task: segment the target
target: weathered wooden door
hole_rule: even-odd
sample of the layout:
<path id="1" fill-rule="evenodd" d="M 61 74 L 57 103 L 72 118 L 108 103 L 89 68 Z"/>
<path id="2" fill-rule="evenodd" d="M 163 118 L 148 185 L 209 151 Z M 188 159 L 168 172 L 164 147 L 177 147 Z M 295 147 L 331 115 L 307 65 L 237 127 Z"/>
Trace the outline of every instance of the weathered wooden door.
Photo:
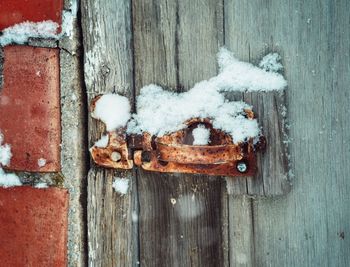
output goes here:
<path id="1" fill-rule="evenodd" d="M 142 86 L 155 83 L 178 92 L 191 88 L 195 83 L 215 75 L 217 71 L 215 56 L 220 46 L 225 45 L 243 60 L 254 62 L 267 52 L 278 51 L 283 57 L 286 78 L 289 84 L 287 96 L 291 126 L 291 158 L 295 176 L 294 189 L 288 195 L 274 199 L 253 199 L 228 195 L 224 178 L 193 175 L 148 173 L 141 170 L 124 172 L 102 169 L 92 164 L 88 178 L 88 236 L 89 266 L 213 266 L 350 266 L 349 222 L 350 216 L 348 192 L 350 184 L 348 179 L 350 148 L 349 97 L 349 67 L 350 1 L 280 1 L 255 0 L 251 1 L 177 0 L 143 0 L 139 1 L 107 0 L 100 1 L 84 0 L 81 5 L 84 52 L 84 76 L 88 101 L 100 93 L 115 92 L 127 96 L 133 103 Z M 114 177 L 128 177 L 132 183 L 129 193 L 123 196 L 116 194 L 111 185 Z M 99 139 L 103 130 L 102 124 L 89 119 L 89 144 Z"/>

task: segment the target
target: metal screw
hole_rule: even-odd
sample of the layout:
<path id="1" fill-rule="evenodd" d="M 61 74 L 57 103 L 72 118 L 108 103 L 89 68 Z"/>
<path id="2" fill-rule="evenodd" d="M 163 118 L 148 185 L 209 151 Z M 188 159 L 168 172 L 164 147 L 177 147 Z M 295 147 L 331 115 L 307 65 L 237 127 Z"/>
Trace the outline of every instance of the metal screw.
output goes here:
<path id="1" fill-rule="evenodd" d="M 241 162 L 238 162 L 236 167 L 237 169 L 240 173 L 244 173 L 248 170 L 248 166 L 247 165 L 244 161 L 239 161 Z"/>
<path id="2" fill-rule="evenodd" d="M 112 152 L 110 158 L 113 160 L 111 161 L 117 162 L 121 160 L 121 154 L 119 152 L 113 151 L 115 152 Z"/>

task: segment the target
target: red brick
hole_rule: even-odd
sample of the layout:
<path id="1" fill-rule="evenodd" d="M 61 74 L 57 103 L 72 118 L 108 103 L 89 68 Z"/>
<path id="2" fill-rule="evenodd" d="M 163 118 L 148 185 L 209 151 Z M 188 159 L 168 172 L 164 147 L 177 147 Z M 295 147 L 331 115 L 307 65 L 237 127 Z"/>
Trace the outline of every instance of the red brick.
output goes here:
<path id="1" fill-rule="evenodd" d="M 9 169 L 14 170 L 31 171 L 56 172 L 60 170 L 60 148 L 61 136 L 60 115 L 59 70 L 59 49 L 37 48 L 26 46 L 8 46 L 4 48 L 4 84 L 2 89 L 0 89 L 0 128 L 3 133 L 5 138 L 5 142 L 11 144 L 13 157 Z M 46 166 L 39 168 L 38 163 L 39 158 L 43 158 L 47 160 Z"/>
<path id="2" fill-rule="evenodd" d="M 61 25 L 61 20 L 63 5 L 63 0 L 0 0 L 0 30 L 21 22 L 28 21 L 38 22 L 46 20 L 51 20 Z"/>
<path id="3" fill-rule="evenodd" d="M 67 266 L 67 224 L 68 194 L 67 190 L 57 188 L 37 189 L 32 187 L 24 186 L 22 187 L 4 188 L 0 188 L 0 266 L 9 266 L 13 267 L 28 266 Z"/>

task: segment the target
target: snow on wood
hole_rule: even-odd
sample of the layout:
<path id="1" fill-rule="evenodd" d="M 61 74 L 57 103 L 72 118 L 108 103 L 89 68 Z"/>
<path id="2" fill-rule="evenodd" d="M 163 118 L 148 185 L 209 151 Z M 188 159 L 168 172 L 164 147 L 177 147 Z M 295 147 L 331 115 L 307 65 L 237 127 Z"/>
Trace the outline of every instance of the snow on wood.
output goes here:
<path id="1" fill-rule="evenodd" d="M 283 65 L 280 62 L 281 58 L 279 54 L 275 53 L 270 53 L 263 57 L 259 64 L 259 67 L 267 71 L 274 72 L 278 72 L 282 70 L 283 69 Z"/>
<path id="2" fill-rule="evenodd" d="M 105 94 L 99 98 L 96 102 L 95 108 L 92 114 L 92 117 L 98 119 L 102 121 L 106 124 L 106 130 L 111 131 L 121 127 L 125 126 L 130 118 L 130 104 L 127 98 L 116 94 Z"/>
<path id="3" fill-rule="evenodd" d="M 205 125 L 199 125 L 192 131 L 193 139 L 194 137 L 193 145 L 208 145 L 210 141 L 210 130 L 205 127 Z"/>
<path id="4" fill-rule="evenodd" d="M 277 67 L 278 71 L 280 68 L 277 64 L 278 60 L 278 56 L 268 56 L 263 63 L 262 66 L 268 69 L 270 71 L 253 66 L 252 64 L 240 61 L 234 57 L 233 53 L 225 48 L 221 48 L 218 54 L 218 61 L 220 72 L 217 76 L 209 80 L 219 91 L 265 91 L 263 92 L 281 90 L 287 86 L 287 82 L 281 74 L 273 72 Z"/>
<path id="5" fill-rule="evenodd" d="M 123 178 L 117 178 L 119 177 L 115 178 L 113 183 L 112 186 L 116 192 L 121 193 L 119 194 L 123 195 L 127 194 L 129 186 L 129 179 Z"/>

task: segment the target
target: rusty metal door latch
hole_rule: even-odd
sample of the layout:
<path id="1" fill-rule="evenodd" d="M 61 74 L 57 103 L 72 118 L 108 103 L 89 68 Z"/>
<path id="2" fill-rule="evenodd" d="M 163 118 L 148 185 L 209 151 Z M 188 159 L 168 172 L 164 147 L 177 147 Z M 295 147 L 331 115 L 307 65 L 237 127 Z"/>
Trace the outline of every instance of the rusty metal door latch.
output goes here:
<path id="1" fill-rule="evenodd" d="M 108 143 L 106 147 L 101 147 L 93 146 L 90 150 L 92 158 L 96 164 L 105 167 L 119 169 L 129 169 L 133 168 L 133 163 L 145 170 L 149 171 L 175 173 L 194 173 L 212 175 L 235 176 L 253 176 L 256 171 L 256 151 L 265 151 L 266 141 L 265 137 L 260 136 L 259 140 L 249 140 L 243 143 L 234 144 L 230 135 L 218 129 L 214 129 L 209 119 L 204 119 L 194 118 L 185 122 L 187 128 L 161 137 L 157 137 L 145 132 L 141 135 L 131 134 L 127 136 L 125 128 L 119 129 L 115 131 L 108 132 Z M 193 138 L 192 131 L 200 124 L 210 131 L 210 141 L 209 145 L 193 145 Z M 254 117 L 252 110 L 245 110 L 248 119 L 253 119 Z"/>

